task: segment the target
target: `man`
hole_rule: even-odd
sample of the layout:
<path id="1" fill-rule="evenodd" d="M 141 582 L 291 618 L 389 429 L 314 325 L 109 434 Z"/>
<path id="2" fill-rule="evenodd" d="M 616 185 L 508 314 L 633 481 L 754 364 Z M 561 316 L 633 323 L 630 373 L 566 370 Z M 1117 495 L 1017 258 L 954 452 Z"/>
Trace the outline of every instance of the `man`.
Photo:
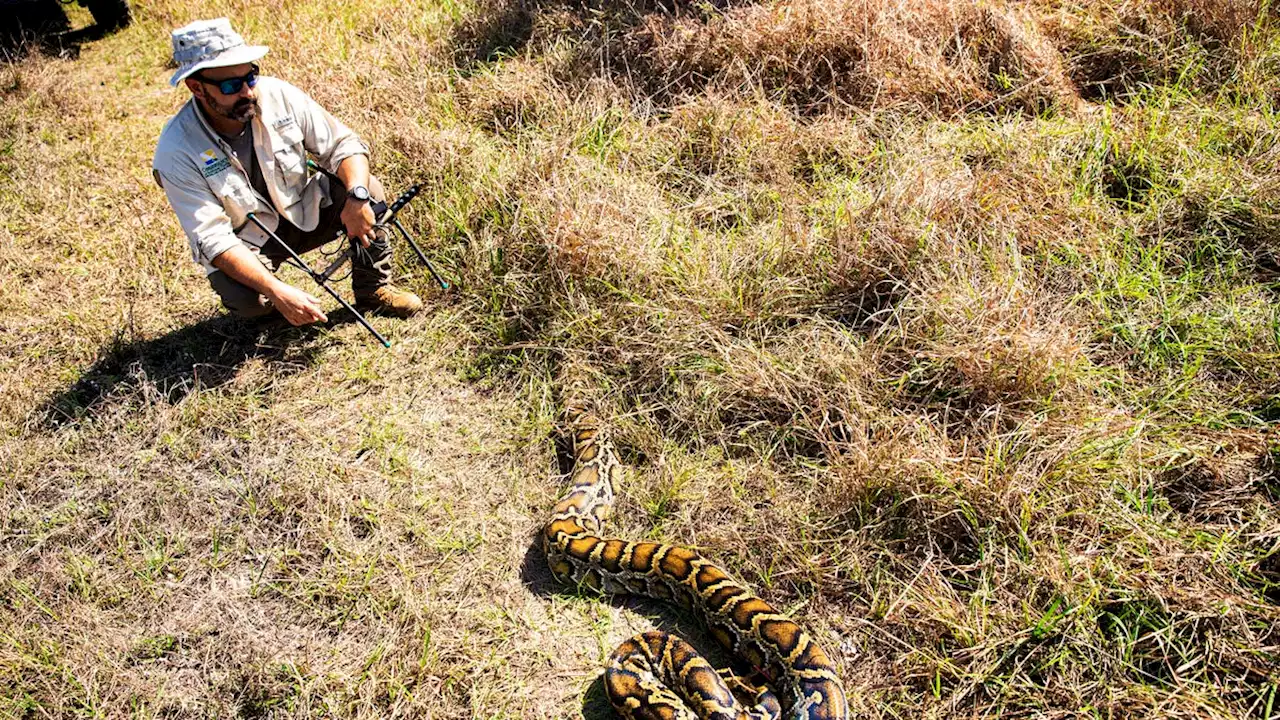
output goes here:
<path id="1" fill-rule="evenodd" d="M 353 258 L 352 283 L 358 309 L 407 317 L 423 307 L 418 296 L 391 286 L 391 253 L 384 234 L 375 227 L 373 203 L 384 201 L 382 185 L 369 172 L 368 150 L 358 137 L 302 91 L 281 80 L 259 75 L 256 62 L 268 52 L 267 46 L 248 46 L 226 18 L 195 22 L 172 32 L 174 59 L 179 66 L 170 84 L 184 83 L 193 96 L 162 130 L 153 161 L 153 172 L 189 239 L 194 260 L 204 267 L 208 280 L 230 312 L 245 318 L 263 317 L 277 311 L 294 326 L 328 320 L 316 297 L 282 281 L 274 274 L 288 253 L 246 217 L 252 213 L 299 254 L 316 248 L 343 230 L 364 247 Z M 324 172 L 314 172 L 307 161 L 308 152 Z"/>

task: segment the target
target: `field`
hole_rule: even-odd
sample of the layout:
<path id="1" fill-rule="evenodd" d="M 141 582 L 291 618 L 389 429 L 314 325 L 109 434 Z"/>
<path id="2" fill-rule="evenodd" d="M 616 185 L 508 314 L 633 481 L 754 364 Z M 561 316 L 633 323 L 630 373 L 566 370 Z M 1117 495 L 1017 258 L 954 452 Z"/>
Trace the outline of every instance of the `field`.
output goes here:
<path id="1" fill-rule="evenodd" d="M 609 420 L 627 470 L 611 531 L 696 546 L 808 628 L 839 664 L 856 718 L 1280 718 L 1280 77 L 1280 9 L 1267 0 L 596 0 L 137 1 L 134 24 L 64 57 L 34 53 L 0 64 L 0 718 L 610 718 L 598 674 L 615 644 L 646 627 L 676 628 L 705 650 L 711 644 L 696 620 L 658 603 L 582 595 L 554 583 L 533 539 L 566 482 L 561 407 L 573 395 L 593 398 Z M 148 168 L 156 136 L 187 95 L 169 87 L 169 29 L 219 14 L 270 51 L 263 69 L 306 90 L 370 142 L 375 172 L 394 190 L 422 178 L 426 188 L 406 216 L 454 287 L 442 293 L 406 251 L 397 256 L 401 283 L 423 294 L 429 308 L 413 320 L 375 319 L 394 346 L 385 351 L 348 318 L 309 330 L 259 327 L 223 315 Z"/>

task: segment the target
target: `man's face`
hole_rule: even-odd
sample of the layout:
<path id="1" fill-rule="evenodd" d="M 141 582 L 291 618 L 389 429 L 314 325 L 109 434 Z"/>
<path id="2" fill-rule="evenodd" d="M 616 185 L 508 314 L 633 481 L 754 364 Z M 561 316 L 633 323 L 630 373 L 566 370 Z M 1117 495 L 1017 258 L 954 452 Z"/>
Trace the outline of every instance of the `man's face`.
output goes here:
<path id="1" fill-rule="evenodd" d="M 208 113 L 239 122 L 246 122 L 259 114 L 260 110 L 254 89 L 246 83 L 242 83 L 238 92 L 228 95 L 222 93 L 218 85 L 218 81 L 235 78 L 243 78 L 253 70 L 253 66 L 247 63 L 234 66 L 207 68 L 186 79 L 186 84 L 196 98 L 201 101 Z"/>

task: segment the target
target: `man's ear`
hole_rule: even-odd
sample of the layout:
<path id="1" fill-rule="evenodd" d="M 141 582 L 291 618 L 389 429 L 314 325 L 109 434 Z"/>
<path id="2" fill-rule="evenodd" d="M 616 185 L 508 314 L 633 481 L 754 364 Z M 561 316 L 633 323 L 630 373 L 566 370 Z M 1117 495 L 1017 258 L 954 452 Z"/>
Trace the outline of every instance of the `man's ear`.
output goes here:
<path id="1" fill-rule="evenodd" d="M 200 81 L 190 77 L 184 79 L 184 83 L 186 86 L 197 99 L 203 99 L 203 95 L 204 89 L 201 85 Z"/>

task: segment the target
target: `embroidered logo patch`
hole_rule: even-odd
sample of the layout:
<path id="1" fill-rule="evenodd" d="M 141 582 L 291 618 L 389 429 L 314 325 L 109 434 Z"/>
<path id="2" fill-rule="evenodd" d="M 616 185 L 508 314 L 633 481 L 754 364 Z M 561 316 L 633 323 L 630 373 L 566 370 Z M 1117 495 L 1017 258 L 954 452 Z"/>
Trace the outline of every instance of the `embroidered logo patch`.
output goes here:
<path id="1" fill-rule="evenodd" d="M 230 167 L 230 162 L 225 158 L 219 158 L 215 149 L 208 149 L 200 154 L 200 158 L 202 165 L 202 173 L 205 179 L 224 171 Z"/>
<path id="2" fill-rule="evenodd" d="M 224 158 L 215 158 L 205 164 L 202 169 L 202 173 L 205 178 L 211 177 L 226 170 L 231 167 L 230 162 Z"/>
<path id="3" fill-rule="evenodd" d="M 295 119 L 291 116 L 284 116 L 272 122 L 272 127 L 278 130 L 291 124 L 295 124 Z"/>

